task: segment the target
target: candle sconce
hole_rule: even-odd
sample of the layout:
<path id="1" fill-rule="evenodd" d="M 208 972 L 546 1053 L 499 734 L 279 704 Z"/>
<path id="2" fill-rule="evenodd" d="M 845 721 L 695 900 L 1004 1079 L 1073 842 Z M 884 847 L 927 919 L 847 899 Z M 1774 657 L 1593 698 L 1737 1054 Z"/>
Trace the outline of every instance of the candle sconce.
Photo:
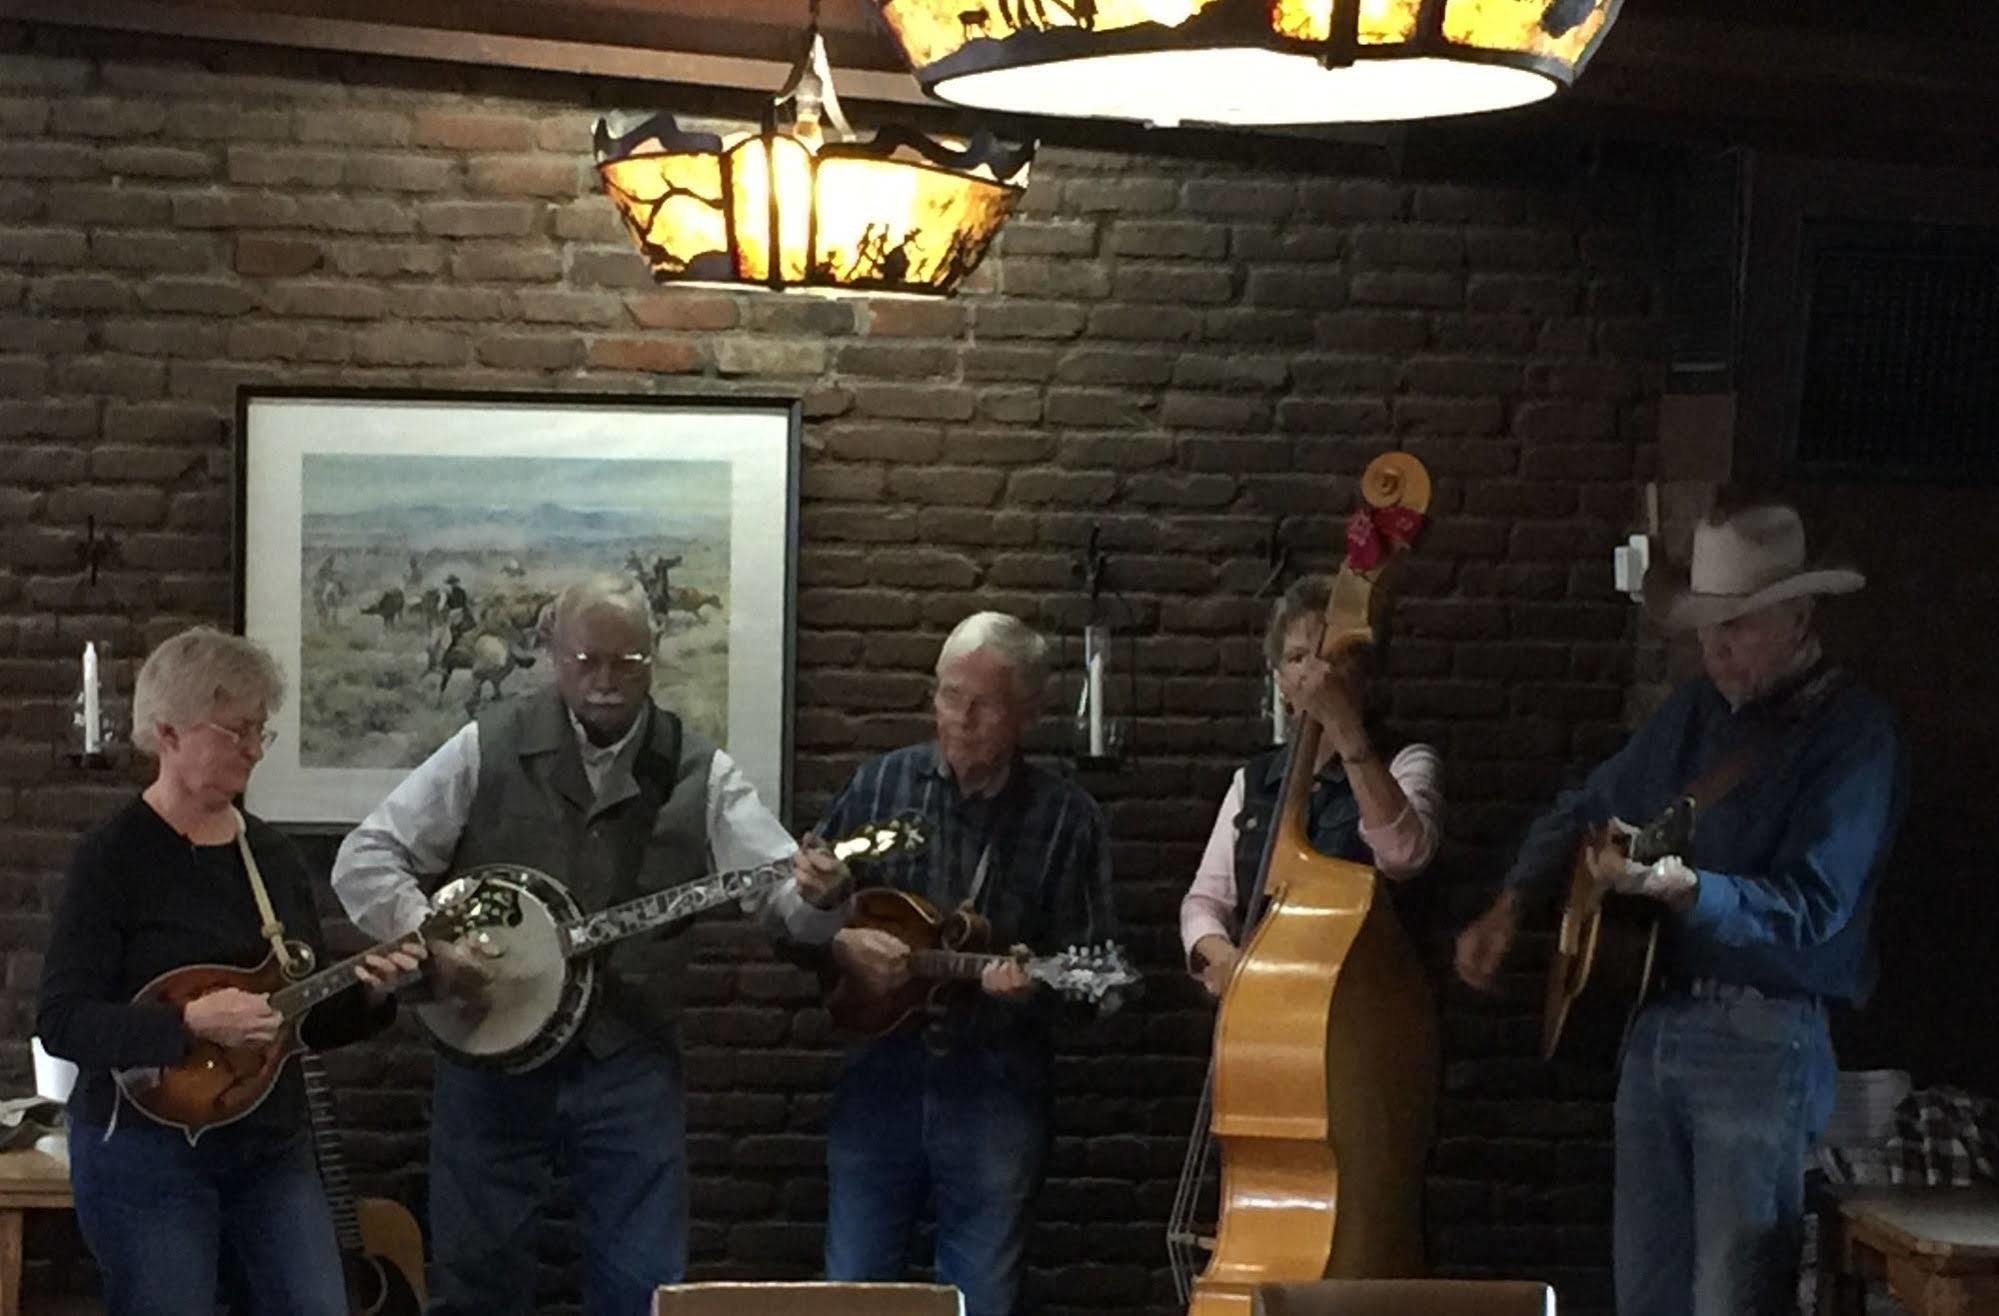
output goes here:
<path id="1" fill-rule="evenodd" d="M 115 768 L 129 744 L 129 702 L 117 694 L 116 683 L 110 676 L 112 650 L 108 642 L 88 641 L 84 645 L 80 682 L 69 702 L 65 759 L 71 767 L 99 770 Z"/>
<path id="2" fill-rule="evenodd" d="M 1127 743 L 1128 718 L 1112 715 L 1110 701 L 1116 632 L 1109 613 L 1109 602 L 1117 597 L 1113 590 L 1107 598 L 1104 583 L 1108 556 L 1099 548 L 1099 531 L 1093 525 L 1084 554 L 1075 571 L 1081 576 L 1088 599 L 1088 619 L 1083 630 L 1083 669 L 1072 732 L 1071 759 L 1079 769 L 1107 769 L 1119 766 Z M 1127 696 L 1135 676 L 1135 654 L 1128 648 L 1126 658 L 1134 670 L 1127 677 Z"/>

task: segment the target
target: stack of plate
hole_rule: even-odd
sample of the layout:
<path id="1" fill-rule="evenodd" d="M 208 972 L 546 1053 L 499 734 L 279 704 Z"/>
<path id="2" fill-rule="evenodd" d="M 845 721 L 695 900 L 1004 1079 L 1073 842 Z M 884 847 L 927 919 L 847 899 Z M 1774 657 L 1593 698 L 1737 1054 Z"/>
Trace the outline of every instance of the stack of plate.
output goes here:
<path id="1" fill-rule="evenodd" d="M 1908 1072 L 1899 1070 L 1841 1071 L 1836 1079 L 1834 1108 L 1821 1140 L 1835 1147 L 1868 1147 L 1883 1143 L 1894 1134 L 1894 1109 L 1912 1091 Z"/>

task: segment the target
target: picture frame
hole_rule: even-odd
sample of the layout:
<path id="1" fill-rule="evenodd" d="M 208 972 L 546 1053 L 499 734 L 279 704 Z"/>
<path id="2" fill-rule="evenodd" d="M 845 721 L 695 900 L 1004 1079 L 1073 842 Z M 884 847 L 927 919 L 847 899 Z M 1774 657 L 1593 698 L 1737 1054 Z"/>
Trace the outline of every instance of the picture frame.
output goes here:
<path id="1" fill-rule="evenodd" d="M 780 819 L 789 803 L 801 409 L 796 399 L 245 387 L 237 395 L 234 571 L 236 628 L 272 651 L 289 692 L 268 723 L 278 735 L 247 785 L 245 807 L 269 821 L 307 829 L 342 830 L 363 819 L 410 771 L 493 699 L 523 694 L 553 679 L 546 641 L 554 597 L 570 583 L 604 571 L 642 586 L 655 624 L 654 700 L 729 752 Z"/>

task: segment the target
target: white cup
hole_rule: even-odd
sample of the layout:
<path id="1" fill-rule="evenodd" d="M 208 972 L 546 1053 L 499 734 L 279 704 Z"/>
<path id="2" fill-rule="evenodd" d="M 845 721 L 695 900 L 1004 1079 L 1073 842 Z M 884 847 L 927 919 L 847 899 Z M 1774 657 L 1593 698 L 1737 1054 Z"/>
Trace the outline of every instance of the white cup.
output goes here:
<path id="1" fill-rule="evenodd" d="M 45 1050 L 38 1037 L 30 1039 L 37 1095 L 45 1099 L 65 1104 L 77 1078 L 78 1069 L 74 1063 L 51 1055 Z"/>

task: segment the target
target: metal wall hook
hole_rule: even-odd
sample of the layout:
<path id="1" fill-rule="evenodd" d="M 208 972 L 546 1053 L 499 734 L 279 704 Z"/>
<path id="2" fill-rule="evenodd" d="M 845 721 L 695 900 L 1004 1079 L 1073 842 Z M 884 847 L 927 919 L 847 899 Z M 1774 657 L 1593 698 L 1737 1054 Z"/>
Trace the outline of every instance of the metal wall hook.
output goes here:
<path id="1" fill-rule="evenodd" d="M 76 546 L 75 553 L 79 566 L 87 571 L 87 584 L 92 587 L 97 586 L 100 567 L 121 562 L 121 557 L 116 539 L 107 533 L 100 537 L 96 531 L 94 514 L 86 517 L 86 531 L 83 541 Z"/>

